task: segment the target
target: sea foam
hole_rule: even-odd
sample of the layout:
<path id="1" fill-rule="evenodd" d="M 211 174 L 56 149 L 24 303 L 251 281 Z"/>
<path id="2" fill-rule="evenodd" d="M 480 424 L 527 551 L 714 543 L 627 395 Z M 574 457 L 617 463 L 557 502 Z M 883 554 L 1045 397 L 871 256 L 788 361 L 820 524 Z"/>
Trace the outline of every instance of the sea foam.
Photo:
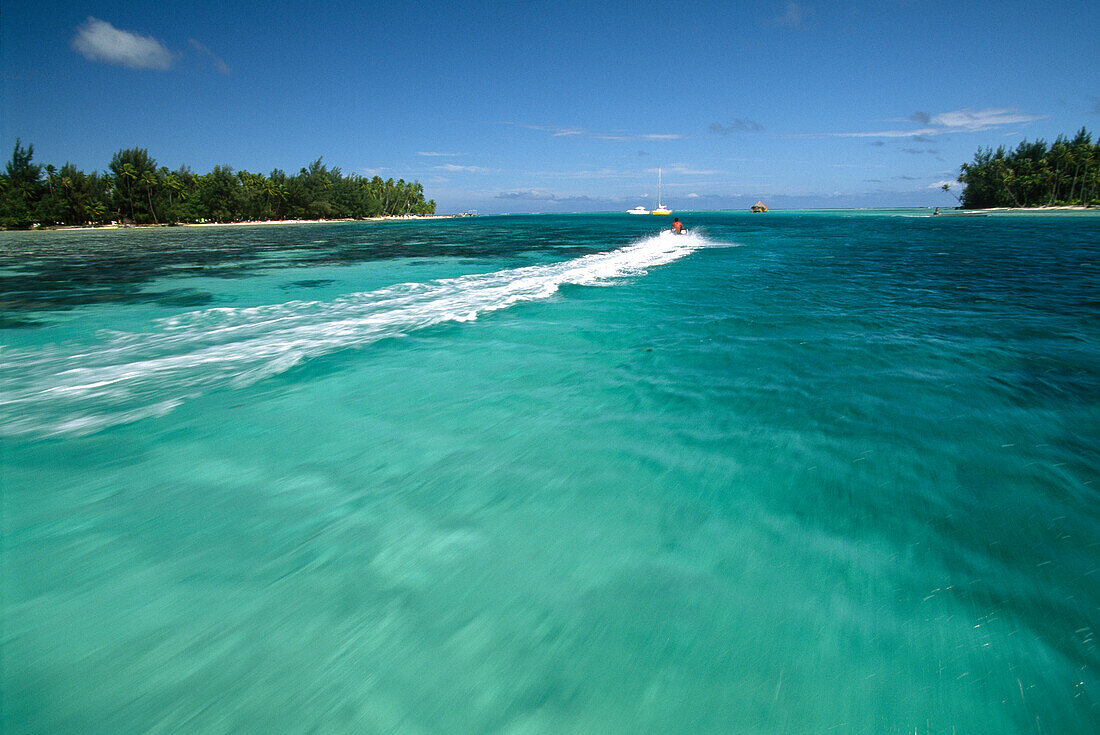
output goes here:
<path id="1" fill-rule="evenodd" d="M 708 244 L 703 235 L 663 232 L 618 249 L 564 261 L 417 283 L 404 283 L 331 301 L 298 301 L 244 308 L 214 308 L 190 312 L 153 322 L 148 332 L 103 332 L 101 342 L 91 346 L 55 346 L 33 350 L 5 350 L 0 355 L 0 432 L 8 436 L 86 434 L 112 426 L 166 413 L 188 399 L 219 388 L 239 388 L 283 372 L 311 358 L 449 322 L 466 322 L 519 303 L 552 298 L 563 285 L 602 286 L 674 261 Z"/>

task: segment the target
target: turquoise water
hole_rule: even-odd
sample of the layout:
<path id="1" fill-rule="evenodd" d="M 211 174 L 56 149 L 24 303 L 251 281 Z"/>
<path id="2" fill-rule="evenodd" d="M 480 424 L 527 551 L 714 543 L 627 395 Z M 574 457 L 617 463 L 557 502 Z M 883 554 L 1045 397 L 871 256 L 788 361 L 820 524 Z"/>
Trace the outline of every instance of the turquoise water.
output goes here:
<path id="1" fill-rule="evenodd" d="M 420 222 L 83 232 L 0 233 L 0 279 L 4 288 L 0 391 L 3 474 L 2 728 L 4 733 L 579 733 L 1082 733 L 1100 731 L 1100 218 L 929 218 L 924 211 L 683 214 L 690 236 L 656 235 L 664 220 L 617 215 L 515 216 Z"/>

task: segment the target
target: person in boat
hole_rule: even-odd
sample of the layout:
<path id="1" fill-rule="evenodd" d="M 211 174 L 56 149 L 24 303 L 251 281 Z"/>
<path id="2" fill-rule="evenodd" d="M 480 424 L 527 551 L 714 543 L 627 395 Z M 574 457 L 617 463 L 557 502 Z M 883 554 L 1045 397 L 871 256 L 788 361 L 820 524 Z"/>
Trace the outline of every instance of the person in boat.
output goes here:
<path id="1" fill-rule="evenodd" d="M 678 218 L 674 218 L 671 228 L 674 234 L 683 234 L 684 230 L 683 225 Z"/>

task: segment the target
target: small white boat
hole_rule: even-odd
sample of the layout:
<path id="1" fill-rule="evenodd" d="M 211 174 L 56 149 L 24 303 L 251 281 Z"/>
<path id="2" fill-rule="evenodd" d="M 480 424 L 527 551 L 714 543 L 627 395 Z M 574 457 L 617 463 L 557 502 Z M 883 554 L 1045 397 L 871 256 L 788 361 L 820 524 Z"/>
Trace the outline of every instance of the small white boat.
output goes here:
<path id="1" fill-rule="evenodd" d="M 650 211 L 639 205 L 627 211 L 628 214 L 641 215 L 650 214 Z"/>

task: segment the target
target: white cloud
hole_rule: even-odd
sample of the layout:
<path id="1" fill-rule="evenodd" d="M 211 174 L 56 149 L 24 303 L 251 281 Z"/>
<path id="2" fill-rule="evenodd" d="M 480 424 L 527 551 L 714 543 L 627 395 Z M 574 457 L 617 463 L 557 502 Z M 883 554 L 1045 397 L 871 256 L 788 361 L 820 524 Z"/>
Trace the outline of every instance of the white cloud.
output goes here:
<path id="1" fill-rule="evenodd" d="M 432 167 L 437 170 L 441 170 L 451 172 L 469 172 L 473 173 L 478 172 L 487 172 L 492 170 L 487 168 L 473 165 L 444 164 Z"/>
<path id="2" fill-rule="evenodd" d="M 679 134 L 657 134 L 625 134 L 621 135 L 609 134 L 593 134 L 593 138 L 604 140 L 619 141 L 619 142 L 641 140 L 655 141 L 676 140 L 685 137 Z"/>
<path id="3" fill-rule="evenodd" d="M 931 117 L 931 124 L 955 130 L 974 131 L 986 130 L 992 127 L 1031 122 L 1042 118 L 1044 116 L 1024 114 L 1009 108 L 990 108 L 984 110 L 974 111 L 967 109 L 944 113 Z"/>
<path id="4" fill-rule="evenodd" d="M 1023 113 L 1011 108 L 988 108 L 981 110 L 966 109 L 931 115 L 924 113 L 916 113 L 910 118 L 915 122 L 927 122 L 928 127 L 906 130 L 899 129 L 883 131 L 823 134 L 827 137 L 846 137 L 853 138 L 868 137 L 897 138 L 917 136 L 930 136 L 957 133 L 968 133 L 984 131 L 1004 126 L 1031 122 L 1045 118 L 1046 116 Z"/>
<path id="5" fill-rule="evenodd" d="M 954 188 L 961 188 L 962 186 L 960 183 L 954 180 L 943 180 L 930 184 L 929 184 L 927 188 L 932 189 L 941 189 L 945 184 L 950 186 Z"/>
<path id="6" fill-rule="evenodd" d="M 458 153 L 438 152 L 432 152 L 420 151 L 417 155 L 425 157 L 453 157 L 462 155 Z"/>
<path id="7" fill-rule="evenodd" d="M 526 124 L 514 122 L 508 122 L 503 124 L 505 124 L 527 129 L 541 131 L 550 132 L 552 137 L 560 137 L 584 135 L 586 132 L 583 128 Z"/>
<path id="8" fill-rule="evenodd" d="M 109 23 L 90 16 L 79 28 L 72 42 L 73 48 L 87 59 L 139 69 L 169 69 L 173 61 L 173 54 L 158 40 L 149 36 L 143 36 L 118 29 Z"/>
<path id="9" fill-rule="evenodd" d="M 198 51 L 209 58 L 211 62 L 218 71 L 223 74 L 228 74 L 230 70 L 227 64 L 217 55 L 197 40 L 193 39 L 189 39 L 190 44 Z"/>
<path id="10" fill-rule="evenodd" d="M 527 124 L 513 122 L 502 123 L 526 129 L 549 132 L 552 137 L 566 137 L 583 136 L 601 140 L 606 140 L 622 142 L 643 140 L 648 141 L 660 141 L 681 139 L 686 137 L 680 134 L 654 133 L 637 134 L 627 133 L 596 133 L 583 128 L 574 126 L 568 127 Z"/>

